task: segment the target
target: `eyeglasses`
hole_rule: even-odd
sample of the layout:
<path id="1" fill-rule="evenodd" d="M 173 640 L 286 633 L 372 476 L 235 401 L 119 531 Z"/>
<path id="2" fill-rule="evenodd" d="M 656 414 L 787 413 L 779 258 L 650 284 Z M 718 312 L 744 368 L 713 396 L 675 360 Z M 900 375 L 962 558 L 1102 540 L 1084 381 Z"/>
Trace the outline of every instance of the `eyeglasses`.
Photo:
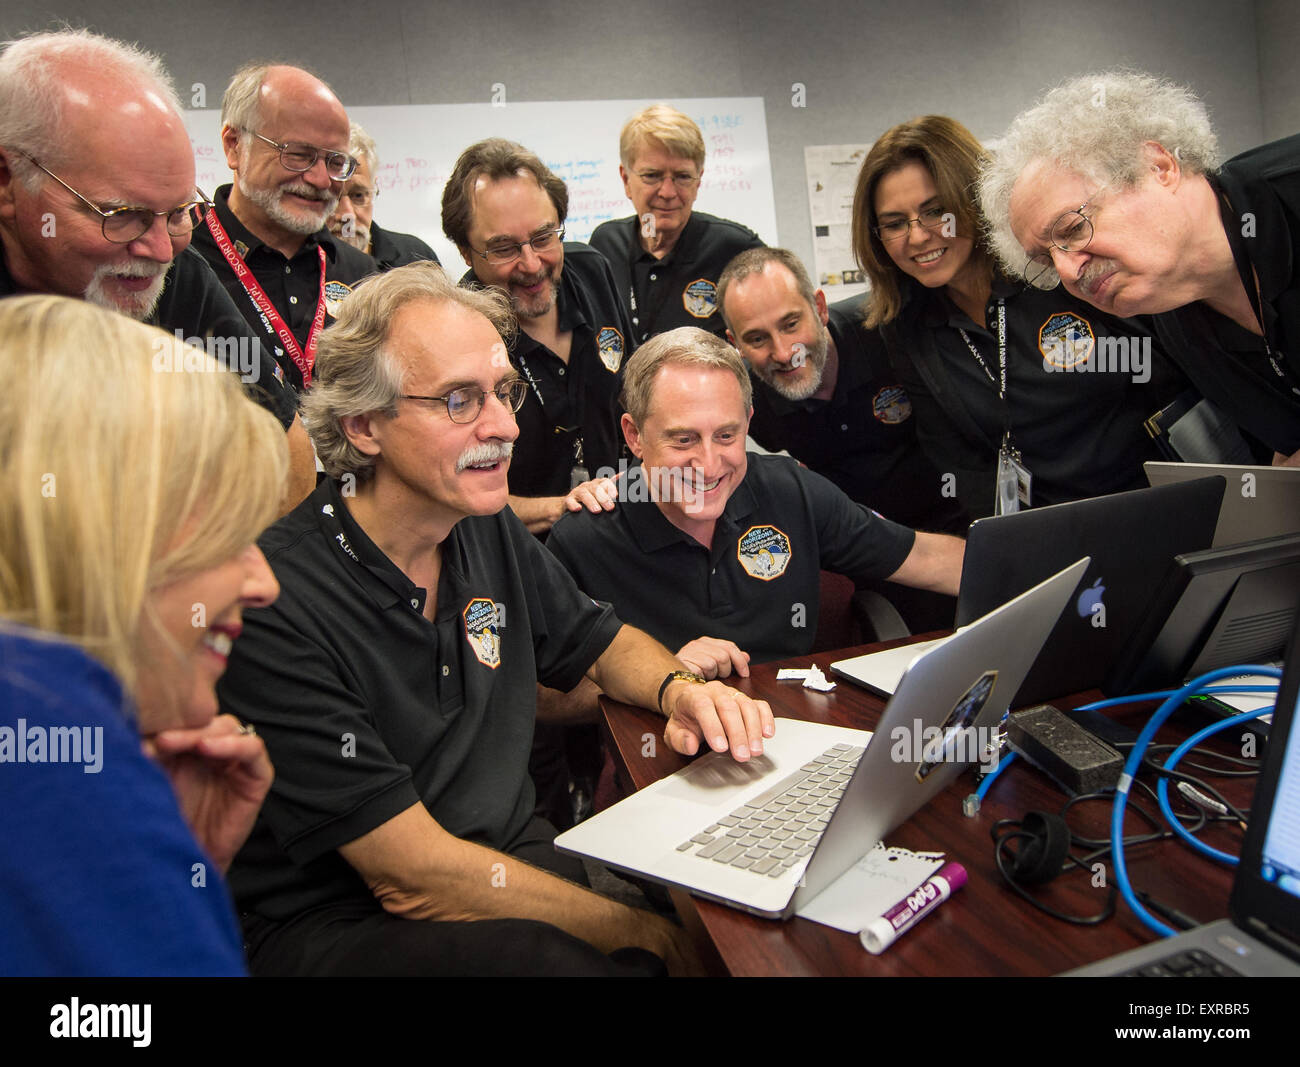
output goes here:
<path id="1" fill-rule="evenodd" d="M 309 171 L 321 156 L 325 158 L 327 174 L 331 180 L 342 181 L 350 177 L 355 171 L 359 162 L 344 152 L 322 149 L 308 144 L 291 142 L 282 144 L 251 130 L 245 130 L 262 141 L 276 148 L 279 152 L 280 161 L 283 167 L 291 172 L 302 173 Z"/>
<path id="2" fill-rule="evenodd" d="M 917 217 L 892 219 L 873 228 L 876 235 L 883 242 L 901 239 L 909 234 L 913 223 L 917 223 L 924 229 L 933 231 L 939 229 L 950 216 L 941 206 L 935 206 L 922 210 Z"/>
<path id="3" fill-rule="evenodd" d="M 700 182 L 701 177 L 684 172 L 677 172 L 670 174 L 664 171 L 651 171 L 635 172 L 639 181 L 650 187 L 657 187 L 661 185 L 666 177 L 670 178 L 674 187 L 678 190 L 685 191 L 690 189 Z"/>
<path id="4" fill-rule="evenodd" d="M 168 210 L 156 211 L 142 207 L 121 207 L 104 210 L 72 187 L 28 153 L 15 149 L 20 154 L 79 199 L 89 209 L 100 216 L 103 235 L 110 242 L 127 244 L 148 233 L 156 217 L 165 217 L 167 231 L 172 236 L 180 237 L 192 232 L 202 221 L 204 212 L 212 204 L 201 191 L 196 189 L 197 199 Z"/>
<path id="5" fill-rule="evenodd" d="M 564 226 L 538 232 L 529 240 L 521 242 L 498 243 L 489 246 L 483 250 L 476 249 L 470 246 L 472 251 L 489 262 L 496 264 L 504 264 L 512 262 L 521 256 L 524 247 L 531 247 L 535 253 L 543 253 L 549 251 L 562 241 L 565 233 Z"/>
<path id="6" fill-rule="evenodd" d="M 468 386 L 454 390 L 445 396 L 429 396 L 400 394 L 401 399 L 430 402 L 436 401 L 446 405 L 448 415 L 453 423 L 465 424 L 474 422 L 483 410 L 487 394 L 480 387 Z M 491 393 L 513 414 L 519 411 L 526 396 L 528 385 L 522 378 L 512 378 L 499 384 Z"/>
<path id="7" fill-rule="evenodd" d="M 365 209 L 379 194 L 379 189 L 372 190 L 355 189 L 353 190 L 345 190 L 341 197 L 347 197 L 354 207 Z"/>
<path id="8" fill-rule="evenodd" d="M 1083 212 L 1106 186 L 1104 186 L 1075 210 L 1065 212 L 1056 219 L 1049 232 L 1048 251 L 1030 256 L 1023 270 L 1024 281 L 1031 286 L 1045 290 L 1051 290 L 1057 287 L 1061 281 L 1050 252 L 1052 248 L 1069 253 L 1079 252 L 1086 248 L 1094 235 L 1093 221 Z"/>

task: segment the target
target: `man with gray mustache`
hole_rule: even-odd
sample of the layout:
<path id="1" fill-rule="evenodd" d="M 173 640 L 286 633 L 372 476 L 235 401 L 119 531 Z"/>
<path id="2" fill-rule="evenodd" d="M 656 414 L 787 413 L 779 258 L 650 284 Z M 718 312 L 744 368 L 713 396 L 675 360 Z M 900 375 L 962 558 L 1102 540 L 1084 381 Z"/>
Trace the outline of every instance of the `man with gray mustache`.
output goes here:
<path id="1" fill-rule="evenodd" d="M 308 72 L 293 66 L 250 64 L 237 71 L 223 95 L 222 146 L 236 182 L 218 189 L 204 226 L 195 231 L 194 244 L 209 263 L 264 346 L 275 353 L 286 382 L 299 392 L 309 385 L 320 331 L 332 320 L 333 310 L 358 282 L 378 269 L 371 258 L 329 233 L 325 226 L 357 162 L 348 154 L 349 124 L 345 109 L 326 84 Z"/>
<path id="2" fill-rule="evenodd" d="M 457 288 L 433 263 L 420 262 L 378 275 L 347 299 L 322 339 L 316 381 L 303 400 L 303 414 L 328 476 L 301 506 L 259 539 L 282 590 L 275 606 L 249 612 L 218 692 L 223 708 L 256 725 L 276 764 L 276 782 L 230 875 L 249 949 L 250 968 L 257 975 L 603 975 L 659 973 L 693 973 L 698 966 L 686 935 L 663 919 L 587 891 L 582 864 L 553 850 L 554 827 L 536 814 L 528 758 L 539 710 L 537 682 L 568 691 L 586 676 L 616 698 L 661 711 L 668 745 L 688 755 L 708 746 L 742 762 L 760 756 L 775 727 L 768 704 L 692 674 L 667 649 L 584 594 L 507 506 L 507 471 L 528 386 L 503 353 L 515 322 L 505 293 Z"/>

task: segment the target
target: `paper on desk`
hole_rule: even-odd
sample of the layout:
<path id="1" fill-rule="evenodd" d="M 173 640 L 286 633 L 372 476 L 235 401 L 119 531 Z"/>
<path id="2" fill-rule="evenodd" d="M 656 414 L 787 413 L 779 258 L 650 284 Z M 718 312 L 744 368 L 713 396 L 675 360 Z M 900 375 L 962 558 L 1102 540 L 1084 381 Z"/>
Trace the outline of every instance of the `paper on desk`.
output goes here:
<path id="1" fill-rule="evenodd" d="M 930 877 L 943 863 L 944 853 L 917 853 L 878 842 L 876 846 L 835 882 L 797 911 L 798 916 L 856 935 L 873 920 L 902 900 Z"/>
<path id="2" fill-rule="evenodd" d="M 1252 711 L 1276 703 L 1276 693 L 1248 693 L 1236 694 L 1213 693 L 1208 695 L 1220 703 L 1241 712 Z M 1249 674 L 1229 675 L 1215 681 L 1215 685 L 1226 686 L 1231 684 L 1248 685 L 1277 685 L 1277 679 L 1267 675 Z M 1260 721 L 1271 726 L 1272 714 L 1261 717 Z M 1279 662 L 1273 666 L 1281 667 L 1283 665 Z"/>
<path id="3" fill-rule="evenodd" d="M 803 687 L 823 692 L 828 692 L 836 689 L 836 683 L 829 681 L 821 670 L 815 664 L 810 668 L 806 669 L 792 668 L 778 668 L 777 681 L 798 680 L 802 682 Z"/>

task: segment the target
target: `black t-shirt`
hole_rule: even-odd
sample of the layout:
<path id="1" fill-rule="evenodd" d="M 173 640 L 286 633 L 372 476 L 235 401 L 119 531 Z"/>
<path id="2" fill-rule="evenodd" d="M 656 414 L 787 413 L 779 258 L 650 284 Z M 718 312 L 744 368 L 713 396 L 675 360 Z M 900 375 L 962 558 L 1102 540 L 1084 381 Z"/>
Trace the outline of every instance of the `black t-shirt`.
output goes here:
<path id="1" fill-rule="evenodd" d="M 566 242 L 557 299 L 560 331 L 573 331 L 568 364 L 520 329 L 508 350 L 512 363 L 530 385 L 522 407 L 516 416 L 520 431 L 508 473 L 510 492 L 516 496 L 539 497 L 568 494 L 580 441 L 583 465 L 591 478 L 601 470 L 616 471 L 623 452 L 623 439 L 619 423 L 623 364 L 634 349 L 625 311 L 617 300 L 608 264 L 598 252 L 583 244 Z M 463 286 L 479 285 L 472 270 L 460 279 Z"/>
<path id="2" fill-rule="evenodd" d="M 785 451 L 837 485 L 847 496 L 902 524 L 921 529 L 963 533 L 969 523 L 952 494 L 945 496 L 940 475 L 918 444 L 911 401 L 890 363 L 878 331 L 862 327 L 861 298 L 852 298 L 830 306 L 828 328 L 839 360 L 835 389 L 829 400 L 790 401 L 751 374 L 754 410 L 749 435 L 768 451 Z"/>
<path id="3" fill-rule="evenodd" d="M 493 516 L 462 518 L 443 544 L 435 623 L 422 616 L 427 591 L 414 585 L 351 519 L 337 482 L 327 478 L 299 507 L 268 529 L 259 542 L 282 588 L 273 606 L 244 612 L 244 626 L 218 690 L 222 709 L 257 725 L 276 768 L 276 780 L 229 879 L 240 909 L 278 922 L 319 904 L 372 899 L 371 892 L 336 850 L 420 802 L 449 834 L 505 849 L 531 819 L 535 796 L 527 768 L 534 727 L 537 681 L 568 691 L 606 648 L 622 626 L 611 610 L 583 595 L 508 508 Z"/>
<path id="4" fill-rule="evenodd" d="M 242 378 L 247 394 L 261 406 L 272 412 L 286 429 L 292 424 L 297 408 L 296 396 L 285 384 L 276 362 L 261 345 L 212 271 L 197 252 L 188 246 L 173 262 L 153 315 L 146 321 L 203 348 Z M 20 293 L 0 254 L 0 298 Z"/>
<path id="5" fill-rule="evenodd" d="M 385 272 L 397 267 L 420 261 L 429 261 L 441 265 L 436 254 L 428 244 L 416 236 L 382 229 L 372 222 L 370 230 L 371 238 L 370 254 L 381 272 Z"/>
<path id="6" fill-rule="evenodd" d="M 725 338 L 725 325 L 716 299 L 716 283 L 725 266 L 742 251 L 763 246 L 762 240 L 750 228 L 700 212 L 692 212 L 673 249 L 659 260 L 640 246 L 640 219 L 636 216 L 604 222 L 593 231 L 590 244 L 606 256 L 613 270 L 618 291 L 627 308 L 638 345 L 657 334 L 683 326 L 697 326 Z"/>
<path id="7" fill-rule="evenodd" d="M 299 344 L 305 346 L 317 309 L 321 285 L 319 247 L 325 250 L 325 273 L 326 327 L 333 321 L 332 309 L 362 280 L 378 270 L 372 259 L 323 229 L 307 237 L 292 260 L 260 240 L 240 222 L 227 205 L 231 185 L 218 188 L 213 200 L 217 217 L 236 249 Z M 282 368 L 285 380 L 296 393 L 303 389 L 303 375 L 289 353 L 285 351 L 226 260 L 206 224 L 195 228 L 192 245 L 207 261 L 254 333 L 273 351 Z"/>
<path id="8" fill-rule="evenodd" d="M 988 516 L 993 510 L 997 456 L 1009 411 L 1012 442 L 1032 476 L 1032 506 L 1052 504 L 1146 486 L 1142 462 L 1161 457 L 1143 424 L 1186 384 L 1152 339 L 1148 320 L 1113 318 L 1060 289 L 1049 292 L 998 279 L 986 308 L 986 323 L 975 324 L 942 292 L 907 283 L 902 313 L 880 329 L 901 382 L 912 401 L 920 442 L 944 479 L 950 476 L 959 500 L 972 517 Z M 1008 403 L 999 398 L 999 301 L 1006 301 Z M 980 354 L 977 360 L 961 331 Z"/>
<path id="9" fill-rule="evenodd" d="M 1300 134 L 1249 150 L 1225 163 L 1218 174 L 1207 177 L 1221 195 L 1221 217 L 1242 284 L 1262 315 L 1263 339 L 1199 301 L 1152 317 L 1159 338 L 1199 391 L 1271 450 L 1289 455 L 1300 449 Z"/>
<path id="10" fill-rule="evenodd" d="M 749 455 L 746 477 L 733 493 L 715 527 L 711 550 L 673 525 L 649 496 L 640 465 L 629 470 L 624 497 L 611 512 L 565 514 L 553 528 L 546 546 L 589 595 L 613 604 L 621 619 L 649 633 L 673 651 L 701 635 L 732 640 L 758 663 L 809 652 L 818 623 L 821 569 L 842 573 L 858 583 L 890 576 L 904 563 L 915 541 L 915 532 L 878 516 L 852 501 L 829 482 L 787 457 Z"/>

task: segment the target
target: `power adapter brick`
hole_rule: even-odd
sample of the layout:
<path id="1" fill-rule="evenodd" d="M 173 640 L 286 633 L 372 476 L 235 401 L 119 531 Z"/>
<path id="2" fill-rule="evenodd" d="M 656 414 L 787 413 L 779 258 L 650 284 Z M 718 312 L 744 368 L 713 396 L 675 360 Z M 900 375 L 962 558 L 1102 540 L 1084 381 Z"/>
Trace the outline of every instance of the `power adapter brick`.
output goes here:
<path id="1" fill-rule="evenodd" d="M 1008 718 L 1007 737 L 1012 749 L 1048 775 L 1071 796 L 1113 789 L 1117 784 L 1125 761 L 1120 752 L 1068 717 L 1059 709 L 1050 705 L 1040 705 L 1012 713 Z"/>

